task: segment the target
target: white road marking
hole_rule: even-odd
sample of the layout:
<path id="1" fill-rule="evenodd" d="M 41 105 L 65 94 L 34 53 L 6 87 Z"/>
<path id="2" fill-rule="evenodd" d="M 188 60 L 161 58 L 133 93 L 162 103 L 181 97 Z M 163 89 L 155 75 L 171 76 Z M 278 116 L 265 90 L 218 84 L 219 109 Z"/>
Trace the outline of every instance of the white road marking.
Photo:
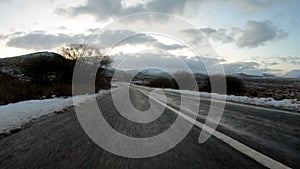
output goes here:
<path id="1" fill-rule="evenodd" d="M 291 169 L 291 168 L 267 156 L 253 149 L 242 143 L 241 143 L 234 139 L 222 133 L 217 131 L 190 117 L 171 107 L 157 99 L 149 95 L 140 89 L 136 89 L 153 100 L 159 103 L 175 113 L 186 119 L 189 122 L 193 124 L 214 136 L 215 137 L 227 144 L 233 148 L 249 157 L 266 167 L 274 169 Z M 185 111 L 189 111 L 186 108 Z M 193 112 L 188 112 L 191 113 L 195 113 Z"/>
<path id="2" fill-rule="evenodd" d="M 249 105 L 241 103 L 231 102 L 233 101 L 228 101 L 226 100 L 226 104 L 235 105 L 243 107 L 254 108 L 254 109 L 265 110 L 275 112 L 286 114 L 298 116 L 300 116 L 300 113 L 288 111 L 286 110 L 281 110 L 273 108 L 269 108 L 261 106 L 255 105 Z M 213 99 L 202 97 L 200 96 L 202 100 L 217 102 L 224 102 L 225 100 L 219 100 Z M 179 93 L 174 92 L 166 91 L 162 89 L 159 89 L 171 95 L 177 96 L 177 95 L 182 93 L 178 92 Z M 195 95 L 187 94 L 182 94 L 181 96 L 185 98 L 191 99 L 195 99 L 192 97 Z M 142 88 L 146 89 L 150 89 L 152 88 L 144 87 L 143 87 Z M 137 87 L 141 87 L 141 86 L 139 86 Z"/>

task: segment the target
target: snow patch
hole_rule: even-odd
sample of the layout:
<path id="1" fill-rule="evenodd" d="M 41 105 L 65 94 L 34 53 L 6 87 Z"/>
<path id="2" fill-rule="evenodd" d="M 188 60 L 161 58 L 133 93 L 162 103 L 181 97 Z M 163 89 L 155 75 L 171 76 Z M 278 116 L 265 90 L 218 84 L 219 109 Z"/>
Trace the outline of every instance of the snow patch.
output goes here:
<path id="1" fill-rule="evenodd" d="M 110 92 L 110 90 L 103 90 L 98 93 L 94 95 L 81 95 L 72 97 L 64 98 L 57 98 L 41 100 L 32 100 L 9 104 L 8 105 L 0 106 L 0 133 L 7 133 L 12 130 L 20 128 L 21 126 L 41 117 L 47 115 L 49 115 L 57 111 L 61 111 L 65 108 L 73 105 L 73 100 L 75 100 L 76 104 L 84 103 L 90 99 L 94 98 L 96 96 L 100 96 L 106 93 Z"/>
<path id="2" fill-rule="evenodd" d="M 300 101 L 299 101 L 296 99 L 291 99 L 275 100 L 272 98 L 253 98 L 245 96 L 226 95 L 225 97 L 227 101 L 230 101 L 239 103 L 243 103 L 253 105 L 262 106 L 273 107 L 282 108 L 287 110 L 300 111 Z M 213 93 L 201 92 L 184 90 L 166 89 L 162 89 L 162 90 L 171 92 L 184 94 L 191 95 L 197 95 L 197 96 L 210 98 L 212 96 L 217 99 L 221 99 L 222 100 L 224 99 L 224 95 Z"/>

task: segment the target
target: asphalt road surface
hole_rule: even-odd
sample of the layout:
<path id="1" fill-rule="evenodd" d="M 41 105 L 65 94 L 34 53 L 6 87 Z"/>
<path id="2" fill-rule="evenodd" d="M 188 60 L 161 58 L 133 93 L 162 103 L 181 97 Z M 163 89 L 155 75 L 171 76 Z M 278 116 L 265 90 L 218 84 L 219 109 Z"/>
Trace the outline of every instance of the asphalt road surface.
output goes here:
<path id="1" fill-rule="evenodd" d="M 220 139 L 220 134 L 209 138 L 206 142 L 199 144 L 198 139 L 201 131 L 201 127 L 195 125 L 183 140 L 173 148 L 166 152 L 156 156 L 145 158 L 128 158 L 115 155 L 101 148 L 90 139 L 84 131 L 78 121 L 74 108 L 70 108 L 56 115 L 42 120 L 19 132 L 0 140 L 0 169 L 33 168 L 83 168 L 87 169 L 100 168 L 139 168 L 143 169 L 148 168 L 173 168 L 184 169 L 182 168 L 233 169 L 238 168 L 245 169 L 252 168 L 256 169 L 263 168 L 268 168 L 265 163 L 250 156 L 254 151 L 259 155 L 258 158 L 265 157 L 271 161 L 271 168 L 300 168 L 300 116 L 292 112 L 281 111 L 270 109 L 231 103 L 227 103 L 220 123 L 216 131 L 223 136 L 230 137 L 230 139 L 224 140 Z M 130 121 L 118 113 L 110 94 L 97 98 L 99 107 L 106 120 L 114 129 L 123 134 L 128 136 L 140 138 L 154 136 L 167 130 L 174 122 L 179 115 L 167 108 L 157 119 L 149 123 L 138 123 Z M 135 87 L 130 87 L 130 100 L 137 109 L 143 111 L 149 109 L 150 105 L 149 98 L 144 94 L 150 91 L 143 89 L 145 93 Z M 210 106 L 210 100 L 201 100 L 199 115 L 197 120 L 200 124 L 204 122 Z M 168 100 L 168 104 L 176 109 L 176 105 L 179 105 L 180 99 L 180 95 L 173 93 L 166 93 Z M 115 92 L 122 92 L 123 88 L 119 87 Z M 195 101 L 191 97 L 191 104 Z M 234 139 L 235 146 L 231 146 Z M 89 105 L 88 101 L 85 106 Z"/>

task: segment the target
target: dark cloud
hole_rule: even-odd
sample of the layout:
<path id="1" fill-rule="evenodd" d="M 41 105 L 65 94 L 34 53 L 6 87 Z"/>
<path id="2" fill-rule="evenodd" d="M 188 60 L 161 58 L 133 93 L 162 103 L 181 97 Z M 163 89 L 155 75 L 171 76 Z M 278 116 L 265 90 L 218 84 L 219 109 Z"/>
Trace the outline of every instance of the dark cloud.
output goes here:
<path id="1" fill-rule="evenodd" d="M 226 29 L 220 29 L 206 28 L 203 28 L 199 29 L 190 29 L 181 31 L 181 32 L 186 34 L 191 37 L 195 37 L 199 39 L 202 33 L 203 34 L 208 38 L 217 41 L 221 41 L 223 43 L 227 43 L 232 42 L 234 41 L 234 37 L 228 33 L 228 30 Z"/>
<path id="2" fill-rule="evenodd" d="M 290 61 L 290 63 L 296 65 L 300 65 L 300 61 L 299 60 L 297 61 Z"/>
<path id="3" fill-rule="evenodd" d="M 147 12 L 158 12 L 174 14 L 178 14 L 183 13 L 186 5 L 190 2 L 200 2 L 203 0 L 171 0 L 173 1 L 167 0 L 153 0 L 148 2 L 144 4 L 140 3 L 133 6 L 128 6 L 126 7 L 122 5 L 122 0 L 88 0 L 85 4 L 67 9 L 60 8 L 55 11 L 59 14 L 65 14 L 73 16 L 82 15 L 93 15 L 96 19 L 101 20 L 122 16 L 136 13 Z"/>
<path id="4" fill-rule="evenodd" d="M 103 48 L 109 48 L 115 46 L 115 45 L 120 46 L 128 44 L 133 45 L 143 44 L 165 50 L 173 50 L 185 48 L 186 47 L 178 44 L 168 45 L 160 42 L 156 39 L 151 36 L 152 35 L 147 35 L 143 33 L 137 33 L 133 31 L 129 30 L 107 30 L 105 31 L 98 34 L 100 35 L 94 35 L 93 39 L 96 39 L 97 41 L 92 43 L 95 43 Z M 96 32 L 98 32 L 94 30 L 90 31 Z"/>
<path id="5" fill-rule="evenodd" d="M 173 50 L 182 49 L 186 47 L 178 44 L 167 45 L 163 43 L 157 42 L 155 42 L 154 46 L 161 49 L 166 50 Z"/>
<path id="6" fill-rule="evenodd" d="M 1 40 L 5 40 L 18 36 L 20 36 L 26 33 L 22 32 L 13 32 L 15 33 L 7 34 L 0 34 L 0 38 Z"/>
<path id="7" fill-rule="evenodd" d="M 102 45 L 110 47 L 112 45 L 118 42 L 119 42 L 122 44 L 134 44 L 132 45 L 147 43 L 152 43 L 157 41 L 157 40 L 150 36 L 148 36 L 144 34 L 139 34 L 133 31 L 129 30 L 118 30 L 112 31 L 109 30 L 105 31 L 99 35 L 100 42 Z"/>
<path id="8" fill-rule="evenodd" d="M 278 40 L 286 38 L 288 34 L 274 25 L 269 21 L 261 21 L 263 22 L 255 21 L 249 21 L 246 23 L 246 27 L 245 29 L 241 29 L 237 28 L 236 33 L 238 34 L 237 45 L 239 47 L 249 47 L 251 48 L 263 45 L 267 42 L 272 41 Z"/>
<path id="9" fill-rule="evenodd" d="M 295 65 L 299 65 L 300 67 L 300 57 L 292 56 L 289 56 L 285 57 L 277 57 L 273 59 L 276 59 L 282 62 L 287 63 L 294 64 Z"/>
<path id="10" fill-rule="evenodd" d="M 76 35 L 72 36 L 64 34 L 53 35 L 49 34 L 45 34 L 45 32 L 39 31 L 20 36 L 17 36 L 10 39 L 6 44 L 7 46 L 27 49 L 42 50 L 49 49 L 53 49 L 62 45 L 70 43 L 81 43 L 87 38 L 83 35 Z"/>
<path id="11" fill-rule="evenodd" d="M 211 28 L 191 29 L 180 31 L 190 37 L 194 37 L 194 43 L 203 40 L 202 38 L 206 38 L 210 39 L 224 43 L 230 43 L 234 42 L 238 47 L 242 48 L 247 47 L 252 48 L 257 47 L 263 45 L 268 42 L 281 40 L 287 37 L 289 35 L 281 29 L 274 25 L 269 21 L 247 21 L 245 29 L 237 28 L 233 28 L 229 30 L 227 29 L 215 29 Z M 201 34 L 206 36 L 200 36 Z"/>
<path id="12" fill-rule="evenodd" d="M 80 34 L 76 35 L 58 34 L 54 35 L 52 34 L 48 34 L 43 31 L 35 31 L 28 34 L 20 32 L 9 34 L 11 35 L 0 35 L 0 39 L 9 39 L 6 44 L 7 46 L 28 49 L 42 50 L 53 49 L 69 43 L 87 43 L 99 46 L 103 48 L 109 48 L 115 45 L 119 46 L 129 44 L 133 45 L 144 44 L 156 47 L 165 50 L 174 50 L 183 48 L 185 47 L 177 44 L 171 45 L 167 45 L 158 41 L 154 38 L 145 34 L 139 34 L 135 32 L 128 30 L 118 30 L 110 31 L 112 30 L 107 30 L 99 34 L 90 34 L 86 35 Z M 97 41 L 92 41 L 94 38 Z M 89 37 L 93 37 L 91 40 Z"/>
<path id="13" fill-rule="evenodd" d="M 227 29 L 210 30 L 209 29 L 211 28 L 205 28 L 201 30 L 206 34 L 206 36 L 210 37 L 214 40 L 217 40 L 222 42 L 223 43 L 228 43 L 233 41 L 234 40 L 232 36 L 228 33 Z"/>
<path id="14" fill-rule="evenodd" d="M 106 30 L 102 32 L 98 32 L 96 31 L 92 40 L 95 39 L 99 41 L 95 42 L 99 45 L 100 43 L 103 48 L 112 47 L 112 46 L 117 44 L 120 43 L 124 44 L 129 43 L 127 40 L 129 38 L 136 35 L 137 34 L 133 31 L 129 30 L 113 30 L 115 31 L 110 30 Z"/>
<path id="15" fill-rule="evenodd" d="M 260 62 L 266 67 L 274 66 L 279 64 L 279 63 L 271 60 L 265 61 L 267 60 L 264 60 Z"/>
<path id="16" fill-rule="evenodd" d="M 127 6 L 123 5 L 123 0 L 87 0 L 87 2 L 78 6 L 72 7 L 67 9 L 63 8 L 56 9 L 56 13 L 62 15 L 76 16 L 81 15 L 90 15 L 94 17 L 99 20 L 104 20 L 117 17 L 138 13 L 145 12 L 157 12 L 173 14 L 181 14 L 185 13 L 185 10 L 188 5 L 192 5 L 193 9 L 196 8 L 200 8 L 206 4 L 203 3 L 213 3 L 220 4 L 229 3 L 229 4 L 240 8 L 244 11 L 256 11 L 264 9 L 279 1 L 280 0 L 253 0 L 249 1 L 241 0 L 219 0 L 210 2 L 202 0 L 151 0 L 146 2 L 146 3 L 142 1 L 131 6 Z M 156 18 L 157 21 L 163 18 Z M 138 19 L 143 19 L 141 18 L 135 18 Z"/>

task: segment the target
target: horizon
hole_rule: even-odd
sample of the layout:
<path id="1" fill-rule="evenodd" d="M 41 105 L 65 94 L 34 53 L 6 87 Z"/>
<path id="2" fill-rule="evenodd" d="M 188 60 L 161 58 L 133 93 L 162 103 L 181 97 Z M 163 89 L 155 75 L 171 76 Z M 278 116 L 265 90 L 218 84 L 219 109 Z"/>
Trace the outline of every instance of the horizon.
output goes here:
<path id="1" fill-rule="evenodd" d="M 178 69 L 172 70 L 165 70 L 164 68 L 158 67 L 146 67 L 146 68 L 142 65 L 139 66 L 141 67 L 135 67 L 133 68 L 127 67 L 123 65 L 123 67 L 117 67 L 117 65 L 113 62 L 111 66 L 108 66 L 112 69 L 115 69 L 120 70 L 125 72 L 130 71 L 139 70 L 141 71 L 147 69 L 158 69 L 158 70 L 172 74 L 176 73 L 178 71 L 186 71 L 184 70 L 176 70 Z M 283 77 L 289 74 L 290 73 L 297 71 L 297 72 L 300 71 L 300 69 L 294 69 L 284 74 L 274 74 L 270 73 L 254 74 L 242 72 L 225 72 L 225 75 L 232 75 L 243 74 L 251 76 L 259 76 L 272 75 L 275 77 Z M 29 55 L 33 54 L 48 53 L 54 53 L 59 54 L 58 52 L 54 51 L 36 51 L 36 52 L 24 54 L 12 57 L 20 57 Z M 193 74 L 194 73 L 199 73 L 204 75 L 208 75 L 207 71 L 203 71 L 191 70 Z M 215 73 L 217 74 L 211 74 L 213 75 L 217 75 L 220 73 Z M 5 57 L 8 58 L 13 58 L 11 57 Z"/>

